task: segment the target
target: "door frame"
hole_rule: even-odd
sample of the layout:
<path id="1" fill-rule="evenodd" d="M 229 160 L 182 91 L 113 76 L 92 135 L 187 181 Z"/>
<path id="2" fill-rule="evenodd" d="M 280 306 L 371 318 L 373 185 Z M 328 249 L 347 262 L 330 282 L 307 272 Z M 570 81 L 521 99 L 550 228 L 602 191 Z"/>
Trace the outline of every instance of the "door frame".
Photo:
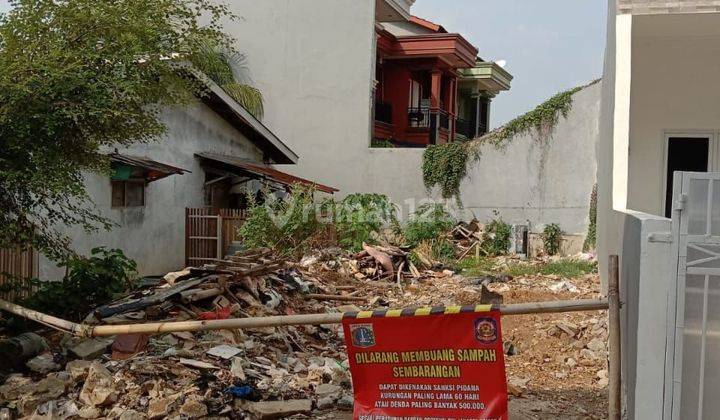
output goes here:
<path id="1" fill-rule="evenodd" d="M 669 142 L 670 137 L 706 137 L 709 139 L 707 172 L 717 171 L 720 166 L 720 162 L 718 158 L 720 154 L 720 148 L 717 141 L 720 135 L 720 131 L 711 129 L 684 129 L 682 130 L 663 130 L 662 144 L 663 152 L 663 162 L 660 175 L 662 184 L 661 193 L 661 206 L 659 214 L 664 216 L 667 203 L 667 181 Z"/>

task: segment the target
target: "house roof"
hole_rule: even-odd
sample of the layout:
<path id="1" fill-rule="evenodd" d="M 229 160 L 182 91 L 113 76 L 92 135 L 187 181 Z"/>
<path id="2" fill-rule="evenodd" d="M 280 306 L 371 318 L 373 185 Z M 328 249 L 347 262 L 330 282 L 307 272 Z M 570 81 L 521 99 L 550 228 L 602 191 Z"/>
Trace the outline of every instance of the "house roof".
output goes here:
<path id="1" fill-rule="evenodd" d="M 273 168 L 269 165 L 252 162 L 246 160 L 238 157 L 223 155 L 206 152 L 194 154 L 200 158 L 230 172 L 242 175 L 249 175 L 262 179 L 266 179 L 288 186 L 292 186 L 298 184 L 312 186 L 320 191 L 331 194 L 340 190 L 321 184 L 283 172 Z"/>
<path id="2" fill-rule="evenodd" d="M 203 73 L 191 68 L 190 72 L 207 86 L 209 92 L 201 98 L 202 101 L 237 129 L 263 152 L 267 158 L 276 163 L 285 164 L 296 164 L 299 158 L 297 154 L 292 150 L 268 128 L 234 99 L 220 86 Z"/>
<path id="3" fill-rule="evenodd" d="M 447 33 L 447 31 L 444 27 L 440 25 L 414 15 L 411 15 L 409 20 L 410 22 L 429 30 L 439 33 Z"/>
<path id="4" fill-rule="evenodd" d="M 139 157 L 121 154 L 115 152 L 108 155 L 111 162 L 112 163 L 120 164 L 145 169 L 147 172 L 146 179 L 151 182 L 174 174 L 181 175 L 185 173 L 190 173 L 190 171 L 180 168 L 155 161 L 145 157 Z"/>

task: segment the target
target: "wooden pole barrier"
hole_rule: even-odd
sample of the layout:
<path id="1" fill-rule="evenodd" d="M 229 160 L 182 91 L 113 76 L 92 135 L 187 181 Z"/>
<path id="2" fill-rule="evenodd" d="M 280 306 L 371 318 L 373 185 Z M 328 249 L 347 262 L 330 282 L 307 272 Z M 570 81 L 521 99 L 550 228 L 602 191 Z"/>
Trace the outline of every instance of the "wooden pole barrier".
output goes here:
<path id="1" fill-rule="evenodd" d="M 210 330 L 273 327 L 297 325 L 310 325 L 333 324 L 342 323 L 343 313 L 312 314 L 262 317 L 240 318 L 220 320 L 194 321 L 180 321 L 117 325 L 105 325 L 93 326 L 74 323 L 54 317 L 4 301 L 0 299 L 0 308 L 59 330 L 72 333 L 79 336 L 109 336 L 121 334 L 139 333 L 152 334 L 188 331 L 205 331 Z M 608 309 L 608 300 L 578 300 L 552 301 L 501 305 L 497 307 L 502 315 L 516 315 L 581 311 L 601 310 Z"/>
<path id="2" fill-rule="evenodd" d="M 79 324 L 35 311 L 0 299 L 0 308 L 14 314 L 36 322 L 60 331 L 73 334 L 79 336 L 86 336 L 90 334 L 91 327 Z"/>
<path id="3" fill-rule="evenodd" d="M 620 420 L 621 416 L 621 340 L 620 327 L 621 329 L 620 314 L 619 279 L 619 260 L 617 255 L 611 255 L 609 258 L 609 269 L 608 302 L 609 306 L 608 317 L 609 347 L 608 385 L 609 397 L 609 420 Z"/>

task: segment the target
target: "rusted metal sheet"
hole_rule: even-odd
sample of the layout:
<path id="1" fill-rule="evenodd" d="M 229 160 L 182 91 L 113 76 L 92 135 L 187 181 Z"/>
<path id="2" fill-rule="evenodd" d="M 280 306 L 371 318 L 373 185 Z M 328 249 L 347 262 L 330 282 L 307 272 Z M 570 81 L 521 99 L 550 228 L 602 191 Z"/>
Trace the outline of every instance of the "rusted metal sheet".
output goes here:
<path id="1" fill-rule="evenodd" d="M 319 191 L 331 194 L 340 190 L 335 188 L 321 184 L 277 170 L 268 165 L 247 161 L 241 158 L 204 152 L 195 154 L 206 162 L 206 164 L 215 165 L 222 169 L 244 176 L 250 176 L 254 178 L 270 180 L 287 186 L 291 186 L 299 184 L 313 186 Z"/>

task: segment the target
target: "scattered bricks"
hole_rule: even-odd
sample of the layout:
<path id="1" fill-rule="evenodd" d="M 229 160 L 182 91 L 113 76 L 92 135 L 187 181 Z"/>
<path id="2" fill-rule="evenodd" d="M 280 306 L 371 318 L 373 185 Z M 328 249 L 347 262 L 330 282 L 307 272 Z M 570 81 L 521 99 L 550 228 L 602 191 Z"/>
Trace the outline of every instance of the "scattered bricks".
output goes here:
<path id="1" fill-rule="evenodd" d="M 173 410 L 175 406 L 176 398 L 157 398 L 150 401 L 148 408 L 147 415 L 149 419 L 157 419 L 164 418 L 168 417 Z"/>
<path id="2" fill-rule="evenodd" d="M 188 399 L 180 408 L 180 414 L 189 418 L 201 418 L 207 416 L 208 410 L 206 405 L 199 401 Z"/>
<path id="3" fill-rule="evenodd" d="M 81 359 L 90 360 L 98 358 L 106 352 L 108 347 L 112 344 L 113 340 L 112 338 L 94 338 L 90 339 L 84 340 L 78 344 L 69 349 L 77 357 Z"/>
<path id="4" fill-rule="evenodd" d="M 81 360 L 74 360 L 66 364 L 65 371 L 69 373 L 73 381 L 84 380 L 87 376 L 89 370 L 92 363 L 91 361 Z"/>
<path id="5" fill-rule="evenodd" d="M 65 382 L 58 378 L 53 377 L 49 377 L 38 382 L 29 383 L 23 386 L 22 389 L 18 390 L 21 394 L 17 404 L 18 411 L 25 416 L 32 414 L 38 406 L 46 402 L 56 399 L 65 393 Z"/>
<path id="6" fill-rule="evenodd" d="M 61 366 L 55 362 L 51 353 L 45 353 L 40 355 L 33 358 L 26 362 L 26 366 L 31 370 L 36 373 L 45 374 L 55 371 L 60 370 Z"/>
<path id="7" fill-rule="evenodd" d="M 122 414 L 119 416 L 119 420 L 143 420 L 147 419 L 147 416 L 143 413 L 133 410 L 124 410 Z"/>
<path id="8" fill-rule="evenodd" d="M 269 401 L 251 402 L 242 401 L 238 403 L 240 409 L 243 409 L 255 415 L 261 420 L 282 418 L 293 415 L 300 414 L 310 414 L 312 407 L 312 401 L 308 399 L 302 400 Z"/>
<path id="9" fill-rule="evenodd" d="M 115 388 L 114 380 L 110 372 L 102 365 L 98 362 L 93 362 L 90 367 L 83 387 L 79 397 L 82 402 L 88 405 L 95 406 L 102 406 L 114 403 L 118 399 L 118 394 Z"/>

